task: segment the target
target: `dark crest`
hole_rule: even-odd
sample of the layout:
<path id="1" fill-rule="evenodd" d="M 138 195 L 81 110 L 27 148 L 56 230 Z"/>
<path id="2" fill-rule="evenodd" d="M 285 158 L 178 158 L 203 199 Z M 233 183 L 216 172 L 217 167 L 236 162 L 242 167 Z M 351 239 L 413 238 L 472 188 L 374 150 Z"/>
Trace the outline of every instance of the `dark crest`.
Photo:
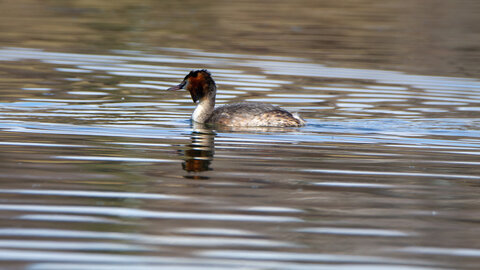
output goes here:
<path id="1" fill-rule="evenodd" d="M 195 78 L 197 77 L 199 73 L 203 73 L 209 76 L 206 76 L 210 78 L 211 78 L 211 74 L 206 69 L 202 69 L 200 70 L 193 70 L 188 73 L 185 77 L 184 80 L 186 80 L 188 78 Z"/>
<path id="2" fill-rule="evenodd" d="M 191 86 L 189 90 L 193 101 L 196 102 L 204 97 L 214 88 L 213 91 L 215 91 L 216 87 L 215 83 L 211 77 L 211 74 L 205 69 L 200 70 L 193 70 L 187 75 L 186 75 L 184 80 L 185 82 L 188 80 Z M 199 76 L 200 73 L 203 76 Z"/>

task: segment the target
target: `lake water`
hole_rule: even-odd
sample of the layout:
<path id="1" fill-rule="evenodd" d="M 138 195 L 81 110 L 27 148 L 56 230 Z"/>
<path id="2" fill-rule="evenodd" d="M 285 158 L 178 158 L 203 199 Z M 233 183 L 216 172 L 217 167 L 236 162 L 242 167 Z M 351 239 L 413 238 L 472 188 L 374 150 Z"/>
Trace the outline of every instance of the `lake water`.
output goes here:
<path id="1" fill-rule="evenodd" d="M 0 264 L 2 269 L 57 270 L 106 269 L 333 269 L 376 270 L 477 269 L 480 262 L 480 116 L 480 5 L 478 1 L 237 1 L 233 2 L 197 1 L 24 1 L 0 2 L 0 193 Z M 210 129 L 192 124 L 189 119 L 194 106 L 187 92 L 166 92 L 167 88 L 179 83 L 189 70 L 208 67 L 219 87 L 218 104 L 242 101 L 257 101 L 275 104 L 299 113 L 309 122 L 302 128 Z"/>

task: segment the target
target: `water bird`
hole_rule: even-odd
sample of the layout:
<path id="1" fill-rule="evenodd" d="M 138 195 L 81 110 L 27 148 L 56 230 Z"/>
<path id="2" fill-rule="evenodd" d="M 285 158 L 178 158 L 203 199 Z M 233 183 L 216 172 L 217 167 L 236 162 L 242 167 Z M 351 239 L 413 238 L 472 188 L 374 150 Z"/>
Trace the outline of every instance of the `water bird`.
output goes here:
<path id="1" fill-rule="evenodd" d="M 206 69 L 200 70 L 193 70 L 187 74 L 180 84 L 167 89 L 168 91 L 185 89 L 190 92 L 193 102 L 198 103 L 192 115 L 192 120 L 196 122 L 211 125 L 216 125 L 238 127 L 299 127 L 305 125 L 306 121 L 302 119 L 299 115 L 292 113 L 279 107 L 264 103 L 250 102 L 244 102 L 229 104 L 215 108 L 215 102 L 217 87 L 210 73 Z"/>

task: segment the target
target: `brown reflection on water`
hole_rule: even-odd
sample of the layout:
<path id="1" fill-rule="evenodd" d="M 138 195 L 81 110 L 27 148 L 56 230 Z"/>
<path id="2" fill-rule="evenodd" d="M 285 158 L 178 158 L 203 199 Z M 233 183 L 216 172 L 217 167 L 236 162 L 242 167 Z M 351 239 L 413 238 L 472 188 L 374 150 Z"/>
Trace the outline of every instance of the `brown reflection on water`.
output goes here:
<path id="1" fill-rule="evenodd" d="M 214 144 L 215 134 L 212 129 L 210 129 L 202 124 L 193 123 L 194 127 L 193 131 L 191 135 L 191 144 L 186 145 L 184 151 L 180 150 L 181 155 L 183 156 L 184 162 L 182 162 L 182 169 L 189 173 L 184 177 L 200 180 L 205 179 L 209 179 L 209 177 L 200 175 L 200 173 L 206 171 L 212 170 L 211 166 L 211 162 L 214 157 Z"/>
<path id="2" fill-rule="evenodd" d="M 0 6 L 0 22 L 4 29 L 0 39 L 4 46 L 38 47 L 38 48 L 84 52 L 118 49 L 151 49 L 155 47 L 179 47 L 199 49 L 221 53 L 237 53 L 297 56 L 346 67 L 389 69 L 418 73 L 442 75 L 479 76 L 478 64 L 480 38 L 477 34 L 480 8 L 478 1 L 414 0 L 399 2 L 394 0 L 382 1 L 363 0 L 359 1 L 335 1 L 331 0 L 313 1 L 236 1 L 227 3 L 220 1 L 159 1 L 33 1 L 1 1 Z"/>

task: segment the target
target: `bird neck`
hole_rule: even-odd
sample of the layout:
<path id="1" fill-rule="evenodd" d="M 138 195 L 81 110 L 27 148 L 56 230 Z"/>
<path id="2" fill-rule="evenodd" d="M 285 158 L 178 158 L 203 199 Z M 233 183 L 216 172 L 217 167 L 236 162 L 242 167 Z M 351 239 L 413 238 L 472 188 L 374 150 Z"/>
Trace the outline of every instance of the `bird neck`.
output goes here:
<path id="1" fill-rule="evenodd" d="M 201 99 L 195 109 L 192 115 L 192 120 L 199 123 L 205 123 L 212 114 L 214 110 L 215 104 L 215 96 L 211 97 L 208 96 Z"/>

